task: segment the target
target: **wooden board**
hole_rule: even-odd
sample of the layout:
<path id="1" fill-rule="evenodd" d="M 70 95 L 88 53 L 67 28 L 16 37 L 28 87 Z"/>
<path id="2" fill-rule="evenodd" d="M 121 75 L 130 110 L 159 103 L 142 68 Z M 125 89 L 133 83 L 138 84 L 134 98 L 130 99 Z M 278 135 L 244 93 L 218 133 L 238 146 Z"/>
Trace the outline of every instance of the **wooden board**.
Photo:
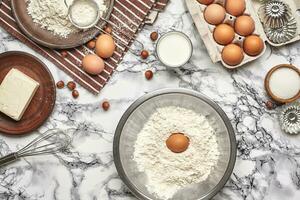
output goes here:
<path id="1" fill-rule="evenodd" d="M 96 28 L 92 28 L 88 30 L 70 34 L 66 38 L 55 35 L 52 32 L 42 28 L 38 24 L 34 23 L 32 17 L 28 14 L 27 9 L 27 4 L 25 0 L 11 0 L 11 7 L 17 23 L 20 29 L 31 39 L 37 43 L 46 47 L 51 48 L 60 49 L 64 49 L 76 47 L 82 45 L 86 43 L 98 35 L 100 31 Z M 105 0 L 105 4 L 108 8 L 106 12 L 104 13 L 102 17 L 108 20 L 113 8 L 114 0 Z M 107 22 L 99 20 L 98 27 L 103 27 Z"/>
<path id="2" fill-rule="evenodd" d="M 0 84 L 8 72 L 13 68 L 17 69 L 37 81 L 40 85 L 35 95 L 29 105 L 20 121 L 16 121 L 8 117 L 2 113 L 0 113 L 0 132 L 10 134 L 22 134 L 30 132 L 36 129 L 42 125 L 47 119 L 51 113 L 55 105 L 56 93 L 55 83 L 52 76 L 50 72 L 47 68 L 40 60 L 33 56 L 27 53 L 14 51 L 11 51 L 0 54 Z"/>

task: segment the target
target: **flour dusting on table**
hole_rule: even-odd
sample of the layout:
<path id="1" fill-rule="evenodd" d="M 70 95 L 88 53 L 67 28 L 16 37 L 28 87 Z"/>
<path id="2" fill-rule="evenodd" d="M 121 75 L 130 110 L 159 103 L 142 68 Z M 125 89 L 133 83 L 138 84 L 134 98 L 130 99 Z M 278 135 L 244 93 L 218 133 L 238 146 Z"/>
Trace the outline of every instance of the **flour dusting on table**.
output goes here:
<path id="1" fill-rule="evenodd" d="M 184 108 L 170 106 L 157 109 L 151 116 L 138 135 L 137 140 L 135 144 L 134 159 L 140 172 L 145 172 L 148 177 L 146 186 L 150 193 L 156 194 L 159 198 L 166 199 L 170 198 L 180 189 L 191 184 L 198 183 L 206 180 L 212 169 L 217 163 L 220 154 L 217 143 L 216 134 L 206 117 L 195 112 Z M 177 132 L 183 133 L 190 138 L 190 144 L 187 150 L 182 153 L 172 153 L 167 147 L 165 142 L 171 133 Z"/>

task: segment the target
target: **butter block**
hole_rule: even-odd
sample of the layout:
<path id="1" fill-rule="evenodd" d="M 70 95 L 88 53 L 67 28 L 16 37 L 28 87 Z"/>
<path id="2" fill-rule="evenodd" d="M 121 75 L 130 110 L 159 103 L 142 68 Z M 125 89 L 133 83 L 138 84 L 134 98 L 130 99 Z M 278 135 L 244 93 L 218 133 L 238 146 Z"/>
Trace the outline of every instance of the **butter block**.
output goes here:
<path id="1" fill-rule="evenodd" d="M 39 86 L 39 83 L 23 73 L 16 69 L 11 69 L 5 77 L 0 86 L 0 111 L 14 120 L 19 121 L 22 117 L 24 113 L 31 101 L 37 90 Z"/>

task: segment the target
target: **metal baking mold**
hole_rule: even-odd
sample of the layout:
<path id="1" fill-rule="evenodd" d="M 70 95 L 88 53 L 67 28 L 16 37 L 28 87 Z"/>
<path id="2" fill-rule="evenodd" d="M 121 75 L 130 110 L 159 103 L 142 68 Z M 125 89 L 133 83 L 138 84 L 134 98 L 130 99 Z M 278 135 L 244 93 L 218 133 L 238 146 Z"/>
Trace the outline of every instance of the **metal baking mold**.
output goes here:
<path id="1" fill-rule="evenodd" d="M 271 42 L 278 44 L 287 42 L 291 40 L 296 36 L 297 30 L 297 23 L 295 19 L 296 18 L 291 18 L 291 20 L 286 24 L 280 27 L 276 28 L 266 27 L 265 30 L 266 35 Z"/>
<path id="2" fill-rule="evenodd" d="M 291 9 L 289 5 L 281 1 L 275 0 L 268 0 L 270 1 L 265 1 L 259 10 L 259 16 L 264 26 L 264 27 L 271 28 L 278 28 L 284 26 L 289 21 L 292 16 L 292 14 Z"/>
<path id="3" fill-rule="evenodd" d="M 279 115 L 279 118 L 282 130 L 289 134 L 299 134 L 300 132 L 300 102 L 294 102 L 296 103 L 289 104 L 284 106 L 281 111 Z"/>

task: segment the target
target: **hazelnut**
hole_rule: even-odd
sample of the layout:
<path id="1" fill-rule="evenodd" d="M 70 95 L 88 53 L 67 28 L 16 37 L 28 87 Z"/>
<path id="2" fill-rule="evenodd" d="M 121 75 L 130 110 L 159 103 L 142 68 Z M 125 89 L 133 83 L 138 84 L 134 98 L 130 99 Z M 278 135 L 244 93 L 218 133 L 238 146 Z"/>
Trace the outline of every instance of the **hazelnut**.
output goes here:
<path id="1" fill-rule="evenodd" d="M 143 59 L 147 59 L 149 56 L 149 52 L 147 50 L 143 50 L 141 53 L 142 60 Z"/>
<path id="2" fill-rule="evenodd" d="M 104 101 L 102 104 L 102 107 L 104 111 L 107 111 L 110 107 L 110 105 L 108 101 Z"/>
<path id="3" fill-rule="evenodd" d="M 61 50 L 61 55 L 64 59 L 65 58 L 68 56 L 68 52 L 64 50 L 62 52 Z"/>
<path id="4" fill-rule="evenodd" d="M 268 100 L 265 104 L 266 108 L 270 110 L 274 108 L 274 105 L 272 101 Z"/>
<path id="5" fill-rule="evenodd" d="M 57 88 L 60 89 L 64 88 L 65 85 L 63 81 L 58 81 L 56 84 Z"/>
<path id="6" fill-rule="evenodd" d="M 72 91 L 76 88 L 76 83 L 74 81 L 70 81 L 67 83 L 67 87 Z"/>
<path id="7" fill-rule="evenodd" d="M 156 41 L 158 38 L 158 33 L 156 32 L 152 32 L 150 35 L 150 37 L 152 41 Z"/>
<path id="8" fill-rule="evenodd" d="M 96 41 L 94 40 L 92 40 L 87 43 L 87 47 L 91 49 L 94 49 L 96 45 Z"/>
<path id="9" fill-rule="evenodd" d="M 112 27 L 110 26 L 106 26 L 104 31 L 109 34 L 113 33 L 112 32 Z"/>
<path id="10" fill-rule="evenodd" d="M 75 98 L 75 99 L 79 97 L 79 92 L 77 90 L 73 90 L 72 93 L 73 98 Z"/>
<path id="11" fill-rule="evenodd" d="M 145 77 L 147 80 L 151 80 L 153 77 L 153 72 L 151 70 L 147 70 L 145 73 Z"/>

